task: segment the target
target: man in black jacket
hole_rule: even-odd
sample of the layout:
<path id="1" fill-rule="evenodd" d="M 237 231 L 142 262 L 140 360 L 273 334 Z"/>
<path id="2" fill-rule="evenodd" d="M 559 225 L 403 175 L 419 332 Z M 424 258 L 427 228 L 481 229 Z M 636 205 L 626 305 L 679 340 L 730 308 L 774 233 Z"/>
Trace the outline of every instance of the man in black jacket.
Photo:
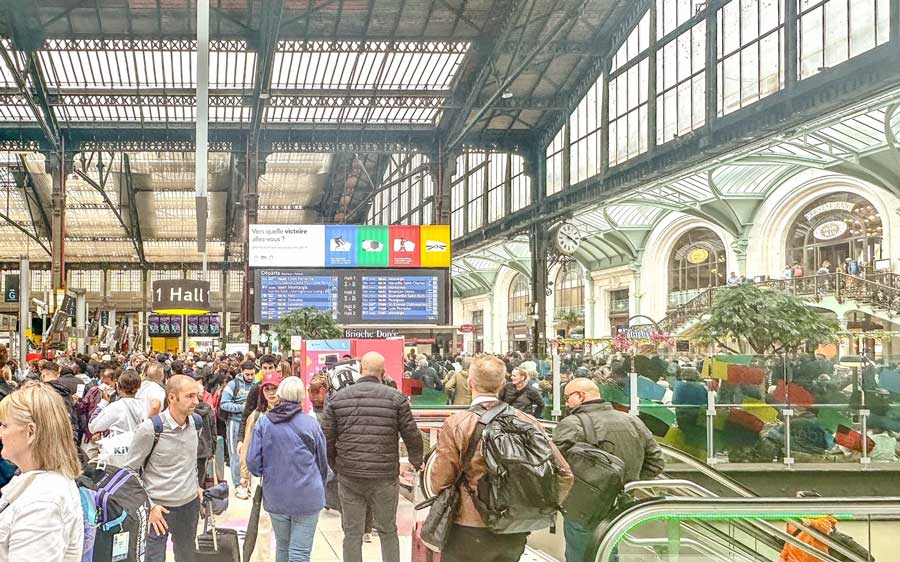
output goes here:
<path id="1" fill-rule="evenodd" d="M 421 468 L 423 457 L 423 444 L 421 435 L 413 418 L 409 403 L 404 395 L 382 383 L 384 372 L 384 357 L 377 352 L 368 352 L 361 359 L 361 378 L 354 384 L 336 392 L 326 404 L 322 425 L 326 440 L 329 464 L 337 474 L 342 511 L 343 543 L 343 562 L 362 562 L 362 545 L 367 507 L 373 511 L 375 527 L 379 533 L 383 562 L 399 562 L 399 542 L 396 523 L 396 514 L 399 497 L 399 455 L 398 438 L 402 437 L 407 449 L 410 464 L 417 470 Z"/>
<path id="2" fill-rule="evenodd" d="M 512 371 L 511 382 L 506 384 L 500 391 L 498 396 L 500 400 L 509 404 L 516 409 L 524 412 L 537 418 L 540 418 L 545 407 L 543 399 L 539 391 L 529 384 L 527 373 L 524 369 L 516 368 Z"/>

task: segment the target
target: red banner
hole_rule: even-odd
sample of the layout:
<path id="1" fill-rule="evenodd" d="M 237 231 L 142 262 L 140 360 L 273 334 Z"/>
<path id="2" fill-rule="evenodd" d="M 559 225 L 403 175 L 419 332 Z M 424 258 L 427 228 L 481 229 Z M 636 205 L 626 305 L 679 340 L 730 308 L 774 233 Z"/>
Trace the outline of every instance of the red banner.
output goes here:
<path id="1" fill-rule="evenodd" d="M 419 267 L 421 254 L 419 246 L 420 242 L 420 237 L 419 226 L 390 226 L 389 231 L 389 265 L 392 267 Z"/>

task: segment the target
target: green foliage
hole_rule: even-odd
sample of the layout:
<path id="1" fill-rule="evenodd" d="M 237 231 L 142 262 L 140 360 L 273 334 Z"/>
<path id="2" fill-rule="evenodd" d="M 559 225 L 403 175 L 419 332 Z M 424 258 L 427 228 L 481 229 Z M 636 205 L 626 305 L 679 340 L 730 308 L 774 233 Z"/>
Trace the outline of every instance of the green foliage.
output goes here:
<path id="1" fill-rule="evenodd" d="M 575 311 L 570 310 L 561 313 L 558 317 L 558 321 L 565 331 L 567 337 L 571 334 L 572 329 L 578 326 L 582 323 L 578 315 Z"/>
<path id="2" fill-rule="evenodd" d="M 300 336 L 304 339 L 318 340 L 339 338 L 343 337 L 343 332 L 336 324 L 330 312 L 321 312 L 312 307 L 306 307 L 282 316 L 278 322 L 271 327 L 277 333 L 283 349 L 290 349 L 290 336 Z"/>
<path id="3" fill-rule="evenodd" d="M 836 320 L 825 317 L 813 309 L 803 300 L 787 293 L 751 285 L 743 285 L 718 291 L 708 319 L 700 324 L 700 339 L 709 342 L 715 342 L 729 351 L 736 352 L 727 342 L 746 343 L 756 354 L 771 354 L 783 352 L 795 352 L 805 344 L 814 346 L 835 341 L 840 326 Z"/>

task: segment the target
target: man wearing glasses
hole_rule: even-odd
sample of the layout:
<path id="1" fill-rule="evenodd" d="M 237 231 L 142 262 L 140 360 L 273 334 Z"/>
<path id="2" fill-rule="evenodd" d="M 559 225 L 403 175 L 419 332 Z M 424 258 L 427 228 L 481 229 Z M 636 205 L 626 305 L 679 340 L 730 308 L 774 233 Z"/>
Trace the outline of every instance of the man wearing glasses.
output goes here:
<path id="1" fill-rule="evenodd" d="M 577 378 L 566 384 L 564 397 L 570 414 L 559 423 L 554 431 L 553 440 L 564 456 L 573 445 L 586 442 L 586 432 L 580 417 L 585 414 L 593 424 L 596 442 L 590 445 L 599 446 L 604 440 L 612 444 L 604 449 L 618 457 L 624 462 L 625 482 L 654 478 L 662 472 L 665 465 L 661 450 L 650 431 L 639 418 L 613 409 L 611 404 L 603 399 L 597 386 L 591 379 Z M 564 529 L 566 543 L 565 562 L 584 562 L 587 548 L 594 531 L 565 518 Z"/>

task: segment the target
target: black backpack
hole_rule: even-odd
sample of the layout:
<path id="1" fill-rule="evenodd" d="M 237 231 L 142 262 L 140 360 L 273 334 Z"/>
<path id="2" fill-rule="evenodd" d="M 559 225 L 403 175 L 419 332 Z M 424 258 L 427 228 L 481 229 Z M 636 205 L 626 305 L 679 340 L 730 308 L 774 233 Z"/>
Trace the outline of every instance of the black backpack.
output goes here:
<path id="1" fill-rule="evenodd" d="M 475 504 L 488 529 L 497 534 L 523 533 L 547 528 L 555 524 L 557 512 L 561 509 L 559 502 L 558 468 L 554 462 L 552 445 L 549 437 L 540 427 L 519 418 L 511 406 L 501 402 L 482 414 L 478 423 L 483 425 L 482 452 L 487 469 L 485 476 L 480 480 L 475 498 Z"/>
<path id="2" fill-rule="evenodd" d="M 566 459 L 574 476 L 574 485 L 563 505 L 567 518 L 586 528 L 595 528 L 613 508 L 624 490 L 625 480 L 625 463 L 618 457 L 604 450 L 601 446 L 607 444 L 613 445 L 610 441 L 597 439 L 592 417 L 584 413 L 576 415 L 584 427 L 585 441 L 574 444 L 566 453 Z"/>
<path id="3" fill-rule="evenodd" d="M 195 414 L 200 416 L 201 420 L 201 426 L 198 435 L 198 444 L 197 459 L 207 459 L 214 456 L 216 443 L 216 420 L 215 415 L 211 406 L 205 402 L 201 401 L 195 409 Z"/>

